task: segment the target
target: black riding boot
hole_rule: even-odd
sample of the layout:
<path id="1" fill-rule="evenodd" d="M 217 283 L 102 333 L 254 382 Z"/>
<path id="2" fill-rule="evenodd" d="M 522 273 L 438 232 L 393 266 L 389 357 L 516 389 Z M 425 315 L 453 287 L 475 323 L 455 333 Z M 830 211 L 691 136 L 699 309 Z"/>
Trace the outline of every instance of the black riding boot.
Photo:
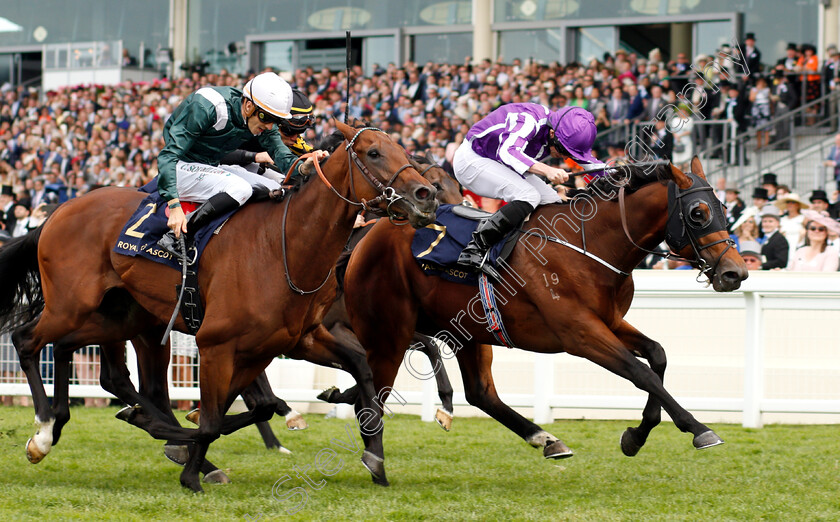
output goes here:
<path id="1" fill-rule="evenodd" d="M 482 270 L 498 280 L 499 275 L 490 264 L 485 263 L 485 257 L 489 249 L 504 238 L 508 233 L 519 227 L 528 215 L 534 208 L 528 203 L 520 201 L 514 201 L 507 205 L 485 220 L 481 222 L 473 233 L 471 240 L 461 253 L 457 264 L 477 270 Z"/>
<path id="2" fill-rule="evenodd" d="M 204 203 L 188 216 L 187 221 L 188 233 L 184 235 L 186 250 L 189 259 L 189 252 L 193 247 L 194 234 L 217 217 L 229 211 L 239 207 L 239 202 L 227 193 L 218 193 Z M 177 260 L 182 261 L 180 250 L 177 240 L 174 235 L 174 232 L 170 230 L 158 241 L 158 246 L 170 253 Z"/>

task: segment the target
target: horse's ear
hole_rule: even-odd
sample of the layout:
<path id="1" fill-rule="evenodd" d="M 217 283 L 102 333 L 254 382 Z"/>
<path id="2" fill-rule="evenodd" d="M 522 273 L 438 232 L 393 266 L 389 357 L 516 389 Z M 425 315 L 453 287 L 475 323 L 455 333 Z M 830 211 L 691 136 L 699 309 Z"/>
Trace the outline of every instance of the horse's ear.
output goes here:
<path id="1" fill-rule="evenodd" d="M 696 154 L 691 161 L 690 166 L 691 172 L 698 176 L 707 181 L 707 179 L 700 160 Z"/>
<path id="2" fill-rule="evenodd" d="M 334 120 L 335 125 L 338 130 L 344 135 L 347 140 L 351 140 L 354 136 L 356 134 L 356 130 L 350 126 L 343 123 L 337 120 Z"/>
<path id="3" fill-rule="evenodd" d="M 672 164 L 669 165 L 672 177 L 675 182 L 680 189 L 684 190 L 691 187 L 692 183 L 691 179 L 686 175 L 678 168 Z"/>

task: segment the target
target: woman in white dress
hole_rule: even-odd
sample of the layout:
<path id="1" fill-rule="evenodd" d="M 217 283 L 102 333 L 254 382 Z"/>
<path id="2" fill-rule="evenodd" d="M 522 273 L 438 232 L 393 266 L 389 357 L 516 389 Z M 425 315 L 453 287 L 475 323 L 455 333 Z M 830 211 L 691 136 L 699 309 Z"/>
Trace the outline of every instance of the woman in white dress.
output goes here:
<path id="1" fill-rule="evenodd" d="M 779 230 L 788 242 L 790 250 L 788 259 L 792 259 L 797 247 L 802 245 L 805 238 L 805 231 L 803 227 L 805 218 L 801 211 L 810 208 L 809 204 L 801 200 L 797 193 L 789 193 L 777 199 L 774 203 L 784 214 L 781 218 Z"/>
<path id="2" fill-rule="evenodd" d="M 675 114 L 669 121 L 668 128 L 673 133 L 674 139 L 674 147 L 672 155 L 672 163 L 679 168 L 682 168 L 690 162 L 694 155 L 694 143 L 692 135 L 692 131 L 694 127 L 694 120 L 685 106 L 681 105 Z"/>

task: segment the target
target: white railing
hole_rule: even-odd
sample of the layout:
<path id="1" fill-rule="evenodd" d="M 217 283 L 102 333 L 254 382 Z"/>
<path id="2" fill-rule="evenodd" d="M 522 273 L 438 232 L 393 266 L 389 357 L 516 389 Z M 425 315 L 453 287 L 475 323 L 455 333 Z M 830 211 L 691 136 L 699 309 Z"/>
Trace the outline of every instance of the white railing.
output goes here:
<path id="1" fill-rule="evenodd" d="M 736 412 L 745 427 L 760 427 L 768 414 L 795 414 L 784 419 L 795 422 L 798 414 L 840 414 L 840 352 L 836 336 L 837 314 L 840 309 L 840 273 L 824 274 L 776 272 L 753 272 L 737 293 L 719 294 L 694 281 L 695 271 L 635 271 L 636 297 L 626 319 L 664 346 L 670 360 L 665 383 L 677 400 L 691 412 Z M 565 354 L 549 355 L 497 348 L 494 357 L 494 377 L 502 399 L 512 407 L 526 409 L 540 424 L 558 417 L 591 417 L 617 411 L 620 418 L 639 416 L 647 396 L 628 383 L 591 363 Z M 276 360 L 269 368 L 269 376 L 277 395 L 289 402 L 317 404 L 316 396 L 324 387 L 335 384 L 344 389 L 353 382 L 346 373 L 291 360 Z M 418 381 L 402 370 L 394 387 L 409 406 L 401 411 L 420 414 L 424 420 L 432 420 L 437 399 L 434 380 Z M 181 382 L 169 387 L 172 400 L 197 400 L 200 392 L 193 381 L 196 358 L 178 362 L 186 371 L 170 370 Z M 454 358 L 445 362 L 455 390 L 454 402 L 459 416 L 476 412 L 467 407 Z M 29 395 L 29 389 L 20 373 L 11 378 L 4 374 L 0 383 L 0 395 Z M 93 381 L 70 385 L 71 397 L 111 397 Z M 174 340 L 176 347 L 192 343 L 191 338 L 180 336 Z M 127 350 L 129 368 L 133 370 L 136 362 L 133 350 Z M 339 407 L 339 416 L 352 416 L 352 408 Z M 7 337 L 0 341 L 0 348 L 9 347 Z M 46 379 L 48 393 L 52 393 L 51 379 Z M 412 362 L 426 360 L 419 355 Z"/>

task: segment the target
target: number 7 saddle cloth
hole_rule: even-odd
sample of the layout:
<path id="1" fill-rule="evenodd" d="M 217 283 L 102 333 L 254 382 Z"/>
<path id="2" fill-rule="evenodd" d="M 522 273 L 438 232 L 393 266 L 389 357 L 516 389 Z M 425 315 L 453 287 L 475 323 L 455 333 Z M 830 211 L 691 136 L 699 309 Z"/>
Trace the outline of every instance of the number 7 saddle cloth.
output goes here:
<path id="1" fill-rule="evenodd" d="M 472 234 L 480 222 L 477 217 L 465 218 L 455 213 L 465 207 L 458 205 L 442 204 L 438 209 L 435 223 L 429 225 L 416 231 L 411 246 L 412 254 L 422 270 L 428 275 L 435 275 L 450 281 L 477 286 L 479 274 L 456 263 L 460 253 L 471 239 Z M 509 240 L 517 238 L 519 234 L 515 231 L 509 236 L 492 247 L 488 259 L 493 266 L 498 268 L 498 261 L 507 257 L 515 242 Z"/>
<path id="2" fill-rule="evenodd" d="M 155 180 L 138 190 L 150 193 L 142 202 L 123 228 L 114 248 L 114 252 L 133 257 L 139 255 L 146 258 L 166 265 L 176 270 L 181 271 L 181 265 L 172 255 L 157 246 L 157 242 L 169 229 L 167 225 L 169 212 L 166 201 L 160 197 Z M 202 252 L 213 235 L 219 231 L 221 227 L 237 209 L 235 209 L 214 220 L 201 230 L 195 231 L 194 244 L 197 251 L 195 255 L 195 264 L 197 264 Z M 197 206 L 185 201 L 182 205 L 186 213 Z M 189 253 L 188 258 L 193 259 L 193 254 Z"/>

